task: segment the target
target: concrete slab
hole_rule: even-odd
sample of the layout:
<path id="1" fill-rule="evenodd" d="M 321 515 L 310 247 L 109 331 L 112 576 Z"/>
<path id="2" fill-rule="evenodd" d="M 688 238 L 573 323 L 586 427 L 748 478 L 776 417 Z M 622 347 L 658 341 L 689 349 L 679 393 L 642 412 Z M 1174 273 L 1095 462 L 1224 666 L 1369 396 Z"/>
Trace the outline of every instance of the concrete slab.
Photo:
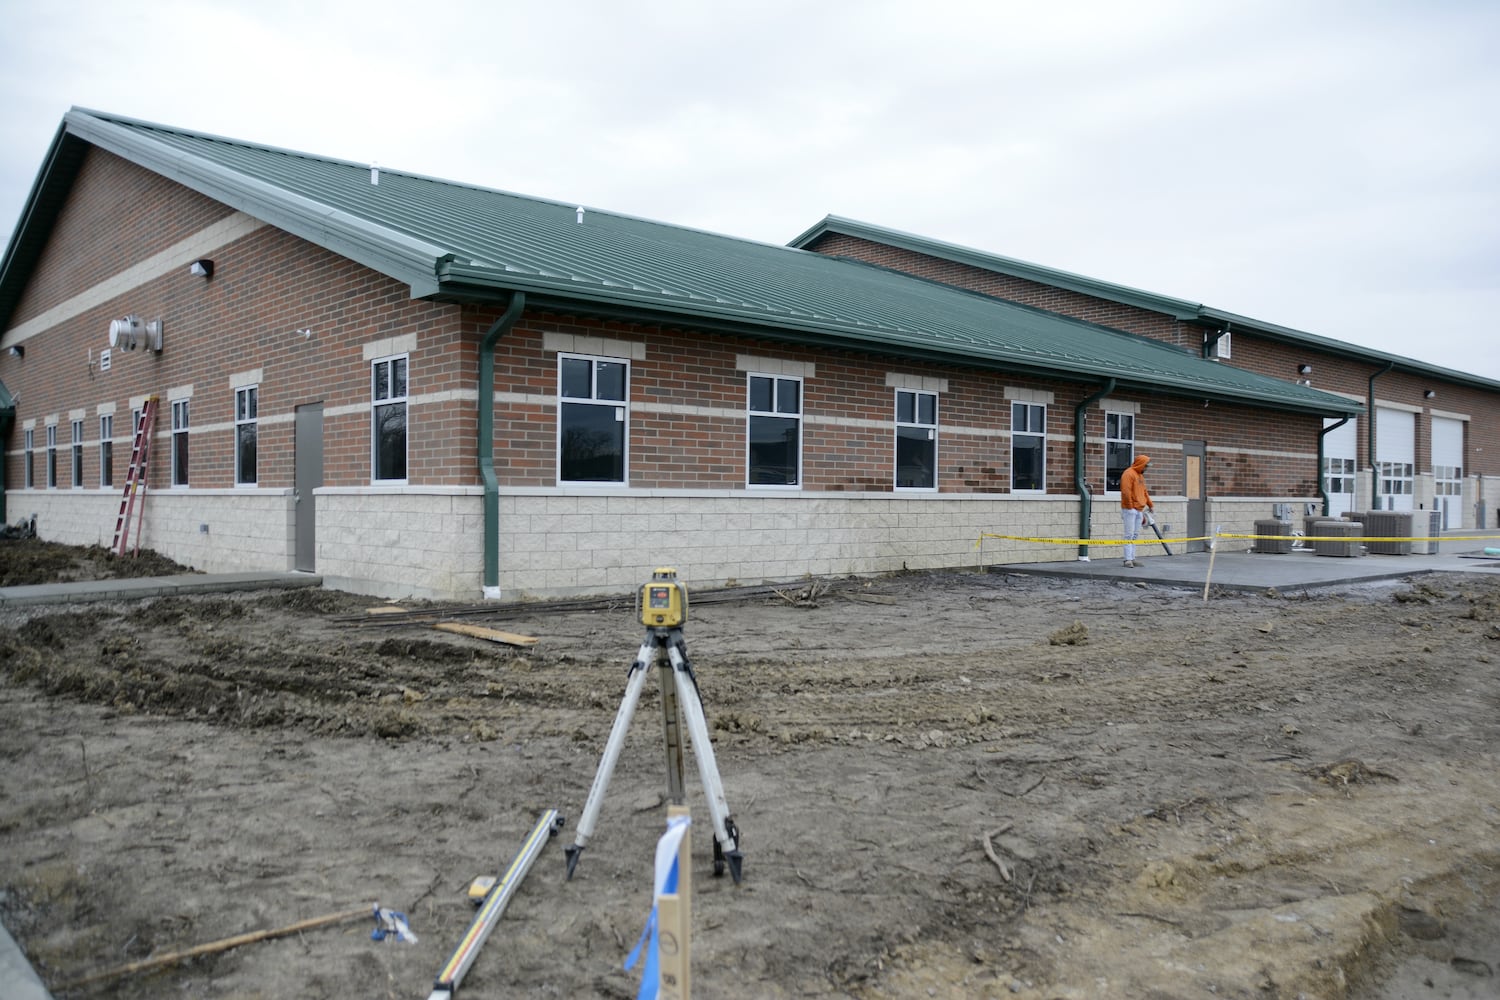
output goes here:
<path id="1" fill-rule="evenodd" d="M 275 573 L 242 572 L 221 574 L 185 574 L 177 576 L 81 581 L 0 588 L 0 609 L 30 605 L 76 603 L 115 600 L 127 600 L 149 597 L 264 589 L 290 589 L 322 586 L 322 577 L 315 574 L 289 572 Z"/>
<path id="2" fill-rule="evenodd" d="M 0 996 L 8 1000 L 52 1000 L 51 996 L 8 931 L 0 924 Z"/>
<path id="3" fill-rule="evenodd" d="M 1125 581 L 1202 590 L 1205 585 L 1226 590 L 1263 591 L 1273 588 L 1285 592 L 1344 586 L 1442 572 L 1478 573 L 1500 576 L 1500 558 L 1482 558 L 1482 549 L 1466 545 L 1462 551 L 1452 542 L 1454 551 L 1431 555 L 1381 555 L 1354 557 L 1319 556 L 1301 549 L 1279 554 L 1241 552 L 1165 554 L 1158 543 L 1148 547 L 1143 543 L 1137 546 L 1137 569 L 1125 568 L 1117 556 L 1103 556 L 1088 562 L 1056 562 L 996 565 L 988 568 L 990 572 Z"/>

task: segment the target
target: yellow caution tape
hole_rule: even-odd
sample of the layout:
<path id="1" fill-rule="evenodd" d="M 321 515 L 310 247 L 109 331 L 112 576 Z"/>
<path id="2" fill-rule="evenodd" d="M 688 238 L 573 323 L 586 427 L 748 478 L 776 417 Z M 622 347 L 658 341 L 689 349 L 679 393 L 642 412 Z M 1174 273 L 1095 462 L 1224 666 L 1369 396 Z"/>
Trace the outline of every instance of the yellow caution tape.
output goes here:
<path id="1" fill-rule="evenodd" d="M 1315 542 L 1319 541 L 1368 543 L 1418 542 L 1500 541 L 1500 536 L 1424 536 L 1402 537 L 1376 536 L 1314 535 L 1270 535 L 1221 532 L 1211 536 L 1163 536 L 1159 539 L 1144 534 L 1133 540 L 1117 539 L 1086 539 L 1007 535 L 992 533 L 981 533 L 975 543 L 977 549 L 985 539 L 1006 540 L 1039 544 L 1077 546 L 1119 546 L 1131 544 L 1146 544 L 1206 541 L 1218 539 L 1265 540 Z"/>

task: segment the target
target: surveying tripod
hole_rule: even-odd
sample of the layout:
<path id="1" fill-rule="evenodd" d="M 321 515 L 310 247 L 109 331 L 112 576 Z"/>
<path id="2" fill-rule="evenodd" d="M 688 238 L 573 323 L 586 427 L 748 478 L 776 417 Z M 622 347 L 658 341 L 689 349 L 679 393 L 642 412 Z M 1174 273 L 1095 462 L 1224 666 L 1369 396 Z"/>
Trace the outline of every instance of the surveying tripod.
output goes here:
<path id="1" fill-rule="evenodd" d="M 687 616 L 687 590 L 676 581 L 676 570 L 661 567 L 640 591 L 641 619 L 646 628 L 646 636 L 629 670 L 626 689 L 615 718 L 606 747 L 579 822 L 575 843 L 565 850 L 568 880 L 572 877 L 581 853 L 591 839 L 611 776 L 624 743 L 650 665 L 659 665 L 667 772 L 667 799 L 673 805 L 685 805 L 683 726 L 685 721 L 714 829 L 714 876 L 722 876 L 727 864 L 736 885 L 742 880 L 742 860 L 738 831 L 729 812 L 715 760 L 696 679 L 689 661 L 681 627 Z"/>

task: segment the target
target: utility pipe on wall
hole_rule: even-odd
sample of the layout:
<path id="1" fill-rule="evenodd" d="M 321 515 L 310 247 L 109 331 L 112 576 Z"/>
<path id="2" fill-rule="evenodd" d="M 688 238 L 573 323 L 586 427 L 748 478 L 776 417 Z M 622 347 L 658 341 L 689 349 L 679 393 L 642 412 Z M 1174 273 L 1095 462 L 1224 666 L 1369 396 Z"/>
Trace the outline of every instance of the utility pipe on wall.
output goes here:
<path id="1" fill-rule="evenodd" d="M 1085 475 L 1086 413 L 1087 408 L 1113 391 L 1117 381 L 1110 377 L 1097 392 L 1081 401 L 1075 409 L 1075 481 L 1080 500 L 1078 561 L 1089 561 L 1088 546 L 1081 541 L 1091 537 L 1091 493 Z"/>
<path id="2" fill-rule="evenodd" d="M 525 293 L 516 291 L 506 309 L 485 334 L 479 349 L 478 395 L 478 461 L 483 484 L 484 563 L 483 572 L 483 598 L 499 599 L 501 595 L 498 579 L 498 481 L 494 468 L 494 348 L 499 339 L 508 333 L 519 319 L 525 307 Z"/>
<path id="3" fill-rule="evenodd" d="M 1371 509 L 1379 509 L 1379 471 L 1376 460 L 1377 418 L 1374 383 L 1377 378 L 1388 373 L 1393 369 L 1395 362 L 1391 361 L 1380 371 L 1371 374 L 1368 381 L 1368 391 L 1367 410 L 1369 417 L 1367 432 L 1367 445 L 1368 459 L 1371 470 Z"/>

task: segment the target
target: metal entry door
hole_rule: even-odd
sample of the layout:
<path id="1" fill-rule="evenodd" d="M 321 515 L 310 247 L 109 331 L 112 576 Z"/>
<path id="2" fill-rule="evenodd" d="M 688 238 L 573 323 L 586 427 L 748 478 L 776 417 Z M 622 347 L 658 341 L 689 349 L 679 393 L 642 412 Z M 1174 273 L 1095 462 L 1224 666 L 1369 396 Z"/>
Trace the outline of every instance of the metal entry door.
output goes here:
<path id="1" fill-rule="evenodd" d="M 1189 441 L 1183 443 L 1184 467 L 1183 493 L 1186 498 L 1187 537 L 1200 539 L 1206 535 L 1206 443 L 1202 441 Z M 1207 550 L 1203 541 L 1189 541 L 1186 546 L 1187 552 L 1199 552 Z"/>
<path id="2" fill-rule="evenodd" d="M 316 527 L 315 490 L 323 485 L 323 403 L 300 405 L 295 408 L 294 505 L 294 566 L 297 571 L 312 572 L 316 570 Z"/>

